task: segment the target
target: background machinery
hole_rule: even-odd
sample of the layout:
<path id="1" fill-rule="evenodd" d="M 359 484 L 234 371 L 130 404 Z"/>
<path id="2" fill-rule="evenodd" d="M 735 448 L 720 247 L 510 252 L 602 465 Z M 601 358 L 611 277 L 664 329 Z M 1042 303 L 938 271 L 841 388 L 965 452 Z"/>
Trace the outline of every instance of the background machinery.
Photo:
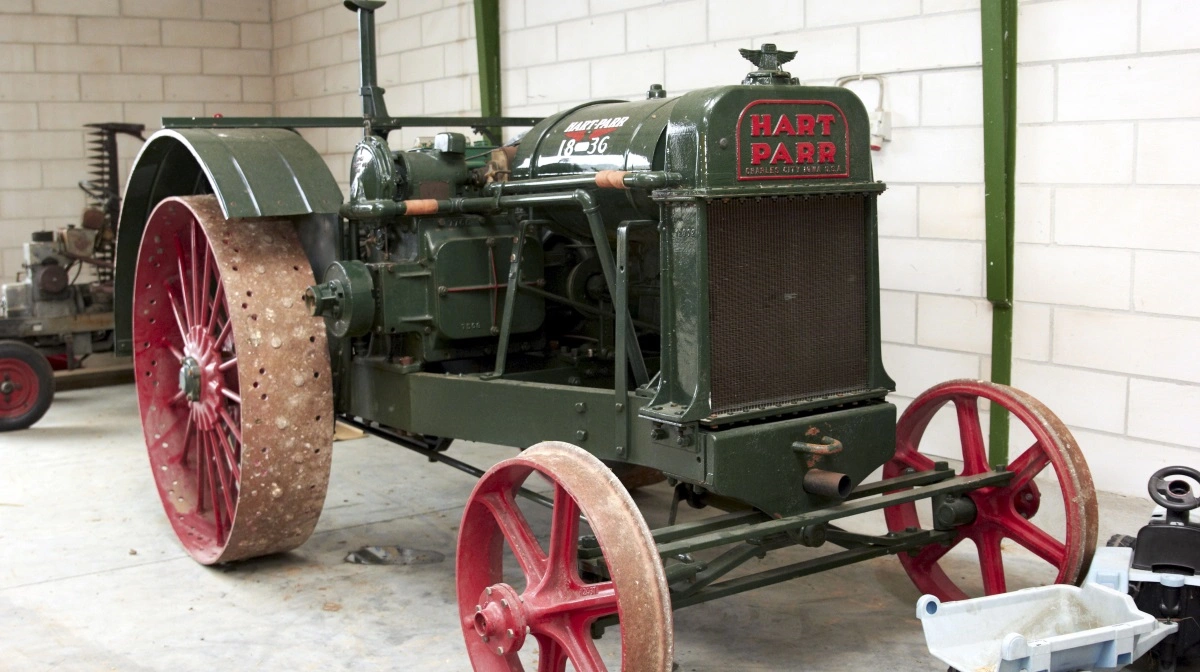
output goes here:
<path id="1" fill-rule="evenodd" d="M 363 116 L 357 119 L 170 119 L 145 145 L 130 176 L 117 244 L 117 350 L 133 355 L 144 431 L 156 485 L 172 527 L 200 563 L 221 563 L 295 548 L 311 534 L 324 500 L 335 417 L 480 477 L 463 514 L 457 554 L 458 604 L 468 654 L 476 669 L 521 669 L 521 657 L 537 650 L 543 669 L 605 670 L 592 635 L 619 623 L 622 670 L 670 670 L 673 610 L 886 554 L 897 556 L 919 589 L 945 600 L 1008 590 L 1007 548 L 1026 548 L 1051 582 L 1077 582 L 1085 575 L 1097 535 L 1096 500 L 1086 463 L 1066 427 L 1041 403 L 1010 387 L 975 381 L 943 382 L 913 400 L 899 419 L 881 357 L 876 202 L 885 185 L 872 179 L 867 112 L 844 88 L 801 87 L 781 66 L 793 56 L 770 45 L 742 53 L 756 65 L 743 82 L 668 98 L 657 85 L 640 101 L 594 101 L 543 119 L 410 119 L 389 117 L 374 72 L 374 0 L 348 0 L 360 18 Z M 615 475 L 635 468 L 661 471 L 675 487 L 675 504 L 720 506 L 722 515 L 650 529 Z M 316 151 L 291 129 L 306 126 L 364 128 L 353 155 L 348 200 Z M 533 128 L 508 145 L 469 145 L 461 133 L 439 132 L 428 147 L 399 152 L 387 144 L 390 130 L 421 125 Z M 979 400 L 1011 410 L 1024 443 L 1010 464 L 988 464 Z M 455 437 L 530 448 L 484 472 L 445 454 Z M 744 563 L 795 546 L 838 547 L 834 552 L 749 572 Z M 949 551 L 966 540 L 976 547 L 981 570 L 968 580 L 942 566 Z M 838 524 L 855 514 L 883 510 L 888 531 L 865 535 Z M 550 506 L 548 534 L 539 534 L 523 508 L 529 500 Z M 956 466 L 931 456 L 923 435 L 955 436 L 935 455 L 957 455 Z"/>
<path id="2" fill-rule="evenodd" d="M 87 125 L 90 179 L 78 183 L 89 199 L 78 226 L 72 225 L 53 231 L 37 231 L 23 246 L 23 264 L 14 283 L 0 284 L 0 431 L 23 429 L 35 423 L 48 409 L 54 394 L 53 369 L 76 369 L 90 353 L 113 349 L 113 275 L 120 193 L 117 134 L 127 134 L 142 140 L 142 124 L 100 123 Z M 82 283 L 77 282 L 85 266 L 93 269 L 94 278 Z"/>

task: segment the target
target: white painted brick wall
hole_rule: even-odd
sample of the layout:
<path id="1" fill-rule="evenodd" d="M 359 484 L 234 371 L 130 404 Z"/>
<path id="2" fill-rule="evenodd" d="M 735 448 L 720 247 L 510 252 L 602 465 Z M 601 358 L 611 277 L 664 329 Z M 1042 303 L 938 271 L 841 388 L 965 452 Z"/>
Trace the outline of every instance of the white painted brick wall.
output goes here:
<path id="1" fill-rule="evenodd" d="M 1126 309 L 1130 308 L 1130 289 L 1132 273 L 1132 252 L 1124 250 L 1032 245 L 1016 245 L 1015 255 L 1014 294 L 1026 300 L 1043 303 L 1103 308 Z"/>
<path id="2" fill-rule="evenodd" d="M 1131 436 L 1200 448 L 1200 416 L 1195 410 L 1200 404 L 1200 390 L 1197 386 L 1136 378 L 1131 378 L 1129 388 L 1129 432 Z"/>
<path id="3" fill-rule="evenodd" d="M 0 283 L 11 282 L 21 268 L 21 247 L 33 231 L 76 223 L 86 200 L 76 184 L 87 177 L 83 123 L 121 121 L 146 124 L 152 132 L 162 116 L 207 115 L 219 110 L 227 114 L 271 114 L 273 106 L 270 0 L 29 0 L 0 3 Z M 138 141 L 119 141 L 122 175 L 126 172 L 139 147 Z"/>

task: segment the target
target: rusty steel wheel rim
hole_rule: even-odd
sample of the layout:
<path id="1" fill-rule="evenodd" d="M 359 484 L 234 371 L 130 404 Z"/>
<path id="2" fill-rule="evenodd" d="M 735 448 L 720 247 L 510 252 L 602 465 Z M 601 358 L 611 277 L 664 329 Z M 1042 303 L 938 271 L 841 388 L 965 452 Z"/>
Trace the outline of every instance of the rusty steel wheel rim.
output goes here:
<path id="1" fill-rule="evenodd" d="M 900 554 L 898 558 L 918 589 L 943 601 L 967 599 L 967 593 L 945 572 L 938 562 L 963 539 L 971 539 L 978 549 L 984 592 L 989 595 L 1008 591 L 1000 543 L 1006 538 L 1022 546 L 1057 570 L 1056 583 L 1077 584 L 1084 578 L 1095 549 L 1098 532 L 1098 508 L 1092 479 L 1079 445 L 1061 420 L 1039 401 L 1015 388 L 985 381 L 953 380 L 934 386 L 915 399 L 897 423 L 897 444 L 895 456 L 884 468 L 884 479 L 934 468 L 934 461 L 918 451 L 920 440 L 937 411 L 947 404 L 953 404 L 957 415 L 964 465 L 959 475 L 972 475 L 990 471 L 978 409 L 978 399 L 986 399 L 1005 408 L 1031 432 L 1035 441 L 1005 467 L 1016 475 L 1004 486 L 983 488 L 967 493 L 977 509 L 975 521 L 957 528 L 960 534 L 952 544 L 927 546 L 914 555 Z M 1049 466 L 1053 469 L 1060 485 L 1066 514 L 1064 539 L 1059 539 L 1034 523 L 1042 495 L 1033 479 Z M 896 532 L 921 527 L 915 502 L 884 509 L 889 530 Z"/>
<path id="2" fill-rule="evenodd" d="M 576 446 L 546 441 L 492 467 L 478 482 L 465 508 L 458 543 L 456 575 L 460 620 L 474 670 L 523 671 L 518 652 L 535 644 L 539 650 L 538 672 L 564 672 L 568 660 L 577 672 L 599 672 L 607 669 L 590 637 L 590 624 L 600 617 L 618 614 L 622 625 L 622 671 L 668 672 L 672 665 L 672 615 L 663 568 L 650 532 L 628 493 L 600 460 Z M 535 470 L 555 486 L 548 548 L 544 550 L 515 502 L 515 492 Z M 598 583 L 583 583 L 577 568 L 579 514 L 585 515 L 604 557 L 612 580 Z M 505 544 L 512 551 L 527 581 L 522 593 L 502 581 L 502 554 Z"/>
<path id="3" fill-rule="evenodd" d="M 316 523 L 324 500 L 330 466 L 333 419 L 330 367 L 323 321 L 308 315 L 301 297 L 314 278 L 290 220 L 226 220 L 214 195 L 168 198 L 155 207 L 147 223 L 139 251 L 134 294 L 134 364 L 143 429 L 156 486 L 171 524 L 188 553 L 205 565 L 291 550 L 307 540 Z"/>

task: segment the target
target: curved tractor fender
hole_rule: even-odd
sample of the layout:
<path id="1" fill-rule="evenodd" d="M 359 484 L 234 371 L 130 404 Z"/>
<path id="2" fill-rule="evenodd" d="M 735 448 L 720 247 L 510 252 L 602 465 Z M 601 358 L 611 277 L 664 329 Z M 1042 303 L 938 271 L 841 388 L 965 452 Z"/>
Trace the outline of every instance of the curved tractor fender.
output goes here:
<path id="1" fill-rule="evenodd" d="M 309 250 L 310 244 L 324 248 L 336 243 L 337 214 L 343 195 L 322 157 L 299 134 L 289 129 L 239 129 L 162 129 L 151 136 L 143 146 L 132 167 L 123 200 L 118 229 L 114 297 L 115 345 L 117 354 L 132 355 L 131 311 L 136 261 L 145 224 L 154 207 L 166 197 L 207 193 L 215 194 L 227 219 L 313 215 L 308 220 L 328 235 L 300 233 L 315 267 L 318 257 L 334 256 L 332 250 Z"/>

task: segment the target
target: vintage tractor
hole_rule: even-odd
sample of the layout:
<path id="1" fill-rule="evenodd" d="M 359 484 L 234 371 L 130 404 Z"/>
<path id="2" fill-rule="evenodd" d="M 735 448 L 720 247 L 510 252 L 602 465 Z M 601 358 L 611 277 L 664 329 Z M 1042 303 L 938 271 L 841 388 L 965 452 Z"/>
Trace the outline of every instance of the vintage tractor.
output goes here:
<path id="1" fill-rule="evenodd" d="M 24 429 L 38 421 L 51 405 L 55 389 L 53 369 L 75 369 L 92 353 L 113 349 L 113 276 L 120 194 L 117 136 L 122 133 L 142 140 L 142 124 L 96 123 L 87 125 L 90 179 L 78 183 L 89 199 L 79 224 L 52 231 L 37 231 L 23 246 L 23 263 L 15 282 L 0 284 L 0 431 Z M 75 282 L 84 268 L 92 268 L 96 277 L 87 282 Z"/>
<path id="2" fill-rule="evenodd" d="M 624 670 L 670 670 L 673 610 L 870 558 L 895 554 L 920 590 L 950 601 L 965 596 L 968 584 L 940 564 L 965 539 L 977 546 L 984 593 L 1005 592 L 1008 549 L 1025 547 L 1047 567 L 1047 581 L 1077 582 L 1086 572 L 1098 533 L 1096 501 L 1088 468 L 1066 427 L 1038 401 L 1006 385 L 960 380 L 937 385 L 914 400 L 898 421 L 881 355 L 876 200 L 885 186 L 872 178 L 867 113 L 845 89 L 801 86 L 780 66 L 792 56 L 769 45 L 742 53 L 757 66 L 742 82 L 668 98 L 655 86 L 644 100 L 586 102 L 543 120 L 389 118 L 375 77 L 373 13 L 383 2 L 347 0 L 360 17 L 362 118 L 172 119 L 145 144 L 128 182 L 118 245 L 118 350 L 134 355 L 141 416 L 155 482 L 171 524 L 189 553 L 201 563 L 221 563 L 296 548 L 310 535 L 324 502 L 335 418 L 480 476 L 463 513 L 457 551 L 458 605 L 468 653 L 476 669 L 522 669 L 521 656 L 540 652 L 539 670 L 605 670 L 592 634 L 619 623 Z M 675 503 L 721 506 L 726 513 L 650 530 L 619 479 L 638 468 L 661 471 L 676 488 Z M 513 126 L 533 127 L 507 146 L 470 145 L 459 132 L 439 132 L 427 146 L 400 152 L 388 146 L 388 132 L 405 125 Z M 363 127 L 363 138 L 353 152 L 348 200 L 316 151 L 291 128 Z M 1009 410 L 1029 440 L 1009 464 L 990 464 L 980 421 L 981 401 Z M 529 448 L 483 472 L 444 454 L 455 438 Z M 922 435 L 943 406 L 958 432 L 959 468 L 922 453 Z M 733 572 L 746 562 L 794 545 L 841 547 L 839 551 L 762 570 Z M 883 509 L 889 531 L 871 536 L 836 525 L 843 518 Z M 1038 475 L 1057 477 L 1061 525 L 1047 525 Z M 537 534 L 520 498 L 551 506 L 548 535 Z M 917 515 L 919 502 L 931 502 L 932 520 Z M 549 491 L 523 486 L 536 473 Z"/>

